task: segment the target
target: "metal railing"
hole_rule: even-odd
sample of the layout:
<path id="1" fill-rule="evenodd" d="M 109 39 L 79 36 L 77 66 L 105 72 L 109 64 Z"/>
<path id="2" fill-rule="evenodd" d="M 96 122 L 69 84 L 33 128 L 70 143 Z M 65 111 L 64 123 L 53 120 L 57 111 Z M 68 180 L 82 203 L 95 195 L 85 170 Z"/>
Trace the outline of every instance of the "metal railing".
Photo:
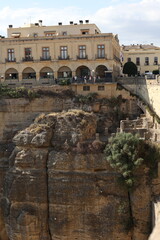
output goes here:
<path id="1" fill-rule="evenodd" d="M 5 62 L 16 62 L 16 58 L 11 59 L 7 58 L 6 57 Z"/>
<path id="2" fill-rule="evenodd" d="M 95 57 L 95 59 L 107 59 L 107 54 L 96 54 Z"/>
<path id="3" fill-rule="evenodd" d="M 69 55 L 67 56 L 65 56 L 61 57 L 63 56 L 58 56 L 58 60 L 69 60 L 70 59 Z"/>
<path id="4" fill-rule="evenodd" d="M 79 60 L 83 59 L 81 60 L 85 59 L 88 59 L 88 55 L 82 56 L 77 55 L 77 59 Z"/>
<path id="5" fill-rule="evenodd" d="M 51 56 L 47 57 L 40 57 L 40 61 L 47 61 L 51 60 Z"/>
<path id="6" fill-rule="evenodd" d="M 26 57 L 22 58 L 22 61 L 24 62 L 33 61 L 33 57 Z"/>

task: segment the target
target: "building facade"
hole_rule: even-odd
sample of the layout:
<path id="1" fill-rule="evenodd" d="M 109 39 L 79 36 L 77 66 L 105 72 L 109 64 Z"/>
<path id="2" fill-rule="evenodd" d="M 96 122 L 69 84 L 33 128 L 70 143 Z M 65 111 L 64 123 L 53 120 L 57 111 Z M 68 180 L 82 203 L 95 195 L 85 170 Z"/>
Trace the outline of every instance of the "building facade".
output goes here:
<path id="1" fill-rule="evenodd" d="M 160 47 L 155 46 L 152 44 L 148 45 L 136 44 L 138 45 L 131 44 L 133 45 L 126 46 L 122 45 L 123 64 L 123 67 L 125 63 L 131 61 L 137 65 L 138 74 L 141 75 L 143 75 L 148 72 L 152 72 L 154 70 L 159 70 L 160 68 Z"/>
<path id="2" fill-rule="evenodd" d="M 74 79 L 74 81 L 80 80 L 94 81 L 99 80 L 107 81 L 114 81 L 116 77 L 120 74 L 120 47 L 117 35 L 110 33 L 102 33 L 95 24 L 90 24 L 88 20 L 84 22 L 79 20 L 79 24 L 71 22 L 69 25 L 64 25 L 60 23 L 56 26 L 43 26 L 42 21 L 34 24 L 25 25 L 24 27 L 14 28 L 10 24 L 7 33 L 7 38 L 1 37 L 0 42 L 0 70 L 1 82 L 13 84 L 31 84 L 52 81 L 54 82 L 63 79 Z M 112 75 L 112 80 L 111 79 L 111 73 Z"/>

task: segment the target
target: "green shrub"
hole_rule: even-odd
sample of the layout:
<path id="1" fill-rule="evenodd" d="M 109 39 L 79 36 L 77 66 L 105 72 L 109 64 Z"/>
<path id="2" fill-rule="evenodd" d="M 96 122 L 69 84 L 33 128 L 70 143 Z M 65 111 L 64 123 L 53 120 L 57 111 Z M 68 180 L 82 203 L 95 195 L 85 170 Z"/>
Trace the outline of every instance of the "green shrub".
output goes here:
<path id="1" fill-rule="evenodd" d="M 158 70 L 153 70 L 152 72 L 153 74 L 158 75 L 159 74 L 159 70 L 157 69 Z"/>
<path id="2" fill-rule="evenodd" d="M 91 93 L 90 93 L 86 95 L 77 95 L 75 98 L 75 102 L 80 103 L 86 104 L 87 103 L 91 103 L 95 101 L 97 99 L 98 93 L 93 93 L 95 92 Z"/>
<path id="3" fill-rule="evenodd" d="M 59 85 L 67 85 L 71 84 L 70 79 L 61 79 L 59 83 Z"/>
<path id="4" fill-rule="evenodd" d="M 130 133 L 117 133 L 116 136 L 112 137 L 109 139 L 109 143 L 107 144 L 104 152 L 106 156 L 106 160 L 108 161 L 112 168 L 114 168 L 122 175 L 125 185 L 129 188 L 131 188 L 134 184 L 135 179 L 134 178 L 134 172 L 135 168 L 141 165 L 144 159 L 141 157 L 139 157 L 139 153 L 140 145 L 141 141 L 137 135 L 133 135 Z"/>

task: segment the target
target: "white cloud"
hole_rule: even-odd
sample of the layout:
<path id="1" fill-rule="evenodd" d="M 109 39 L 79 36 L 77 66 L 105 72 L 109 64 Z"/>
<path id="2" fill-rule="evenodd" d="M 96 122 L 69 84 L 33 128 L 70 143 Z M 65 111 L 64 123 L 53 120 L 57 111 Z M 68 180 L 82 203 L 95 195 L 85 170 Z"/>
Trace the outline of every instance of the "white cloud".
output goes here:
<path id="1" fill-rule="evenodd" d="M 59 22 L 64 22 L 62 23 L 67 24 L 71 21 L 78 22 L 81 18 L 82 20 L 89 19 L 91 23 L 96 23 L 99 28 L 102 29 L 102 32 L 112 32 L 119 35 L 119 37 L 121 44 L 138 43 L 150 43 L 152 42 L 160 46 L 160 35 L 159 26 L 160 16 L 159 12 L 160 6 L 160 0 L 140 0 L 137 4 L 137 1 L 131 0 L 126 3 L 118 0 L 113 0 L 114 4 L 105 8 L 99 9 L 91 14 L 87 15 L 86 10 L 75 7 L 69 7 L 61 9 L 44 9 L 36 7 L 25 9 L 19 9 L 15 10 L 10 8 L 11 7 L 6 7 L 0 10 L 0 34 L 5 34 L 7 28 L 9 24 L 13 24 L 16 27 L 20 27 L 25 23 L 30 21 L 32 22 L 36 22 L 40 19 L 42 19 L 44 25 L 55 25 Z"/>

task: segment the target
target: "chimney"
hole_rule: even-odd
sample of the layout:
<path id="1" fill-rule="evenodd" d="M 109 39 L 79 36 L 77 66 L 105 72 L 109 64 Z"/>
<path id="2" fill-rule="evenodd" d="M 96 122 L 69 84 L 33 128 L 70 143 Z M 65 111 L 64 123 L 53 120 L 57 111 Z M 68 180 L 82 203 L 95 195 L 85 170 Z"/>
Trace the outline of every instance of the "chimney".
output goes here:
<path id="1" fill-rule="evenodd" d="M 89 23 L 89 20 L 85 20 L 85 23 Z"/>
<path id="2" fill-rule="evenodd" d="M 9 25 L 9 28 L 12 28 L 13 26 L 14 25 Z"/>
<path id="3" fill-rule="evenodd" d="M 73 21 L 70 21 L 70 25 L 74 24 L 73 23 Z"/>
<path id="4" fill-rule="evenodd" d="M 62 22 L 59 22 L 58 25 L 62 25 Z"/>
<path id="5" fill-rule="evenodd" d="M 78 21 L 80 22 L 78 23 L 83 24 L 83 21 L 81 20 Z"/>
<path id="6" fill-rule="evenodd" d="M 42 20 L 39 20 L 39 26 L 42 26 Z"/>

